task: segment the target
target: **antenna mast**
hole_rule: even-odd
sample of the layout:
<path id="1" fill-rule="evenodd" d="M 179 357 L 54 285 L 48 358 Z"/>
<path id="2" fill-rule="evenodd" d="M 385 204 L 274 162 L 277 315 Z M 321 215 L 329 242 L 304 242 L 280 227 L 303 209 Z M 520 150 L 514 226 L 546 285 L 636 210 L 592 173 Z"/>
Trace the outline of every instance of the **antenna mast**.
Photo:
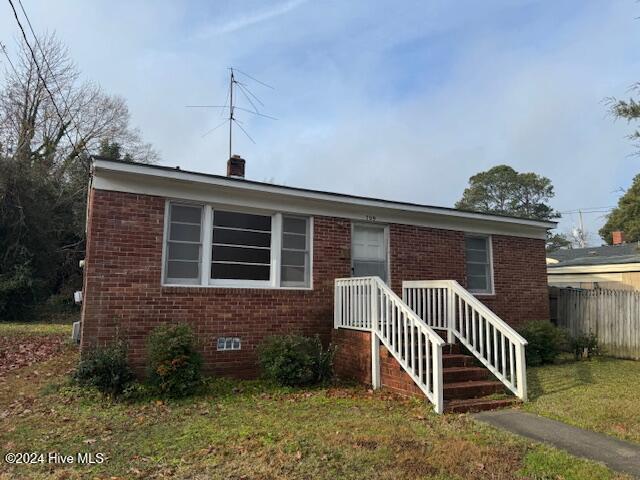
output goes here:
<path id="1" fill-rule="evenodd" d="M 230 111 L 229 118 L 229 159 L 232 155 L 232 127 L 234 119 L 234 114 L 233 93 L 234 85 L 235 81 L 233 68 L 230 68 L 230 83 L 229 88 L 230 96 L 229 113 Z"/>
<path id="2" fill-rule="evenodd" d="M 229 159 L 232 155 L 233 139 L 233 124 L 235 123 L 250 141 L 255 144 L 255 141 L 243 127 L 242 122 L 235 117 L 235 109 L 261 117 L 273 120 L 278 120 L 271 116 L 260 112 L 256 103 L 263 106 L 262 101 L 251 91 L 246 83 L 237 79 L 236 72 L 261 85 L 268 88 L 273 89 L 273 87 L 263 82 L 236 68 L 229 67 L 230 73 L 228 95 L 229 104 L 227 106 L 227 101 L 222 105 L 187 105 L 184 107 L 193 108 L 217 108 L 222 109 L 221 113 L 228 109 L 230 115 L 218 125 L 214 127 L 202 135 L 204 137 L 216 130 L 222 127 L 228 122 L 229 128 Z M 234 91 L 236 86 L 248 104 L 244 107 L 238 106 L 234 104 Z"/>

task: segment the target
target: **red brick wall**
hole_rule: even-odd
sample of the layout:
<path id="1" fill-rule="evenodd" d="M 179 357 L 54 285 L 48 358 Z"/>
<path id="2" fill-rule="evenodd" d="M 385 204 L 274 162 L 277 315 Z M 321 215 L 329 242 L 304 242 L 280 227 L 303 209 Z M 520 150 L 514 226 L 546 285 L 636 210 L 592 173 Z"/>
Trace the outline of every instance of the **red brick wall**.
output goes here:
<path id="1" fill-rule="evenodd" d="M 338 347 L 334 361 L 334 370 L 338 378 L 351 380 L 370 385 L 371 381 L 371 338 L 369 332 L 343 329 L 334 330 L 332 342 Z M 394 357 L 381 344 L 380 349 L 380 377 L 382 386 L 402 395 L 413 395 L 424 398 L 424 394 L 415 384 L 411 378 L 401 367 Z"/>
<path id="2" fill-rule="evenodd" d="M 519 324 L 529 320 L 538 320 L 549 319 L 548 292 L 546 274 L 546 257 L 544 240 L 498 235 L 492 235 L 495 295 L 484 295 L 477 297 L 502 318 L 510 324 Z M 395 224 L 390 227 L 390 242 L 391 286 L 401 297 L 403 280 L 423 280 L 454 279 L 466 287 L 466 270 L 465 265 L 464 232 Z"/>
<path id="3" fill-rule="evenodd" d="M 341 329 L 333 329 L 332 341 L 337 347 L 336 354 L 334 358 L 334 372 L 338 378 L 354 380 L 366 384 L 371 384 L 371 338 L 369 332 L 355 330 Z"/>
<path id="4" fill-rule="evenodd" d="M 495 295 L 477 297 L 499 316 L 510 324 L 515 325 L 521 324 L 529 320 L 546 320 L 550 319 L 548 285 L 547 285 L 545 240 L 495 235 L 492 236 L 494 268 Z"/>
<path id="5" fill-rule="evenodd" d="M 333 296 L 334 278 L 350 276 L 350 221 L 325 217 L 314 217 L 313 291 L 289 290 L 205 288 L 197 287 L 161 287 L 162 251 L 165 200 L 159 197 L 95 190 L 91 199 L 84 295 L 82 349 L 93 343 L 106 344 L 119 332 L 129 341 L 130 357 L 134 366 L 142 374 L 145 355 L 144 346 L 147 333 L 162 322 L 185 322 L 191 324 L 199 338 L 207 372 L 247 377 L 255 375 L 256 348 L 266 336 L 286 333 L 319 334 L 328 342 L 333 325 Z M 216 339 L 220 336 L 239 336 L 242 340 L 242 351 L 216 352 Z"/>
<path id="6" fill-rule="evenodd" d="M 165 200 L 159 197 L 95 190 L 90 193 L 84 292 L 82 346 L 109 343 L 118 332 L 129 341 L 132 363 L 142 373 L 145 338 L 149 331 L 162 322 L 186 322 L 192 325 L 199 338 L 207 372 L 240 376 L 255 376 L 256 348 L 266 336 L 285 333 L 320 334 L 326 342 L 331 337 L 333 321 L 333 278 L 349 276 L 351 271 L 350 248 L 351 222 L 342 218 L 314 217 L 313 291 L 161 286 L 162 250 Z M 496 296 L 479 297 L 508 322 L 514 323 L 537 318 L 548 318 L 544 241 L 495 235 L 493 239 Z M 455 279 L 465 286 L 464 234 L 460 232 L 393 224 L 390 228 L 390 256 L 392 287 L 401 294 L 401 280 L 422 279 Z M 242 340 L 242 351 L 217 352 L 215 341 L 220 336 L 239 336 Z M 361 357 L 351 368 L 356 370 L 369 363 Z M 344 351 L 361 348 L 351 343 Z M 369 339 L 363 343 L 370 349 Z"/>

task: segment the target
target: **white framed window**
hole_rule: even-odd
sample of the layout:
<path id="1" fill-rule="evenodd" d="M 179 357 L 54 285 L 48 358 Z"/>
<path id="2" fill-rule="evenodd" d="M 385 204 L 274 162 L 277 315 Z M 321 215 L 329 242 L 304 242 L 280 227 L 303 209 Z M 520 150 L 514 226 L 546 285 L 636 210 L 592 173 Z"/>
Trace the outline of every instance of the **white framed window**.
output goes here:
<path id="1" fill-rule="evenodd" d="M 304 216 L 275 212 L 189 204 L 176 201 L 167 201 L 165 234 L 164 271 L 163 284 L 168 285 L 191 285 L 248 288 L 284 288 L 301 289 L 311 288 L 312 268 L 312 218 Z"/>
<path id="2" fill-rule="evenodd" d="M 239 337 L 219 337 L 217 340 L 217 350 L 220 351 L 241 350 L 241 341 Z"/>
<path id="3" fill-rule="evenodd" d="M 210 277 L 214 284 L 237 281 L 260 282 L 267 284 L 271 281 L 272 216 L 214 209 L 212 213 L 212 237 Z"/>
<path id="4" fill-rule="evenodd" d="M 493 279 L 493 273 L 492 246 L 491 237 L 487 235 L 466 235 L 465 240 L 466 269 L 467 279 L 467 287 L 470 292 L 478 294 L 493 294 L 494 290 Z"/>
<path id="5" fill-rule="evenodd" d="M 171 202 L 167 209 L 168 218 L 167 225 L 164 275 L 167 283 L 186 284 L 199 284 L 202 255 L 202 225 L 203 207 L 199 205 L 177 203 Z"/>
<path id="6" fill-rule="evenodd" d="M 310 283 L 310 243 L 309 218 L 289 215 L 283 215 L 282 219 L 281 262 L 281 269 L 280 276 L 281 286 L 290 287 L 308 287 Z"/>

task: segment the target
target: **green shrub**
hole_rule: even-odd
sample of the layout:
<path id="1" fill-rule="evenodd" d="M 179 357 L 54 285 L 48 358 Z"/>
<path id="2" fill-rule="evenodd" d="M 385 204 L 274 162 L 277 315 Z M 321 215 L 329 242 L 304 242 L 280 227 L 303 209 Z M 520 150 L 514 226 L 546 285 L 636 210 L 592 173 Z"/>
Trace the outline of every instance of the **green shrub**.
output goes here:
<path id="1" fill-rule="evenodd" d="M 583 334 L 570 338 L 569 345 L 575 356 L 576 360 L 586 358 L 590 360 L 593 356 L 597 356 L 601 354 L 601 352 L 598 340 L 597 335 L 590 331 L 589 334 Z"/>
<path id="2" fill-rule="evenodd" d="M 282 385 L 291 386 L 304 386 L 328 381 L 333 376 L 333 359 L 336 349 L 332 346 L 324 349 L 318 335 L 311 337 L 295 335 L 269 337 L 260 347 L 258 352 L 259 362 L 265 377 Z"/>
<path id="3" fill-rule="evenodd" d="M 555 326 L 550 321 L 531 321 L 524 325 L 518 332 L 529 342 L 526 348 L 526 361 L 528 366 L 535 366 L 544 364 L 553 363 L 560 353 L 566 349 L 567 343 L 566 333 L 561 329 Z"/>
<path id="4" fill-rule="evenodd" d="M 134 381 L 134 375 L 127 361 L 127 352 L 126 345 L 122 340 L 117 340 L 111 345 L 104 347 L 96 347 L 89 351 L 82 354 L 80 361 L 73 375 L 73 379 L 80 385 L 85 386 L 95 386 L 100 392 L 113 398 L 118 396 Z"/>
<path id="5" fill-rule="evenodd" d="M 162 325 L 154 329 L 149 336 L 147 342 L 148 370 L 148 381 L 160 394 L 172 397 L 181 397 L 190 395 L 200 386 L 202 379 L 201 375 L 202 359 L 196 348 L 195 338 L 189 325 L 181 324 L 179 325 Z"/>

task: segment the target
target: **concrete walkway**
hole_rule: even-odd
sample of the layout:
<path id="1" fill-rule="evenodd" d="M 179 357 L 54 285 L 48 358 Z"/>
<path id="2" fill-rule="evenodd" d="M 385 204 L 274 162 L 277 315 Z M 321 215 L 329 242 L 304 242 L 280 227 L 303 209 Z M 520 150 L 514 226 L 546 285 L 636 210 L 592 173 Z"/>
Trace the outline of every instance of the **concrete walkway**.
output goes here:
<path id="1" fill-rule="evenodd" d="M 491 425 L 534 440 L 547 443 L 564 450 L 574 455 L 603 463 L 613 470 L 630 474 L 640 479 L 640 446 L 632 443 L 616 439 L 604 434 L 589 431 L 574 427 L 561 422 L 516 410 L 497 410 L 474 414 L 473 418 Z"/>

